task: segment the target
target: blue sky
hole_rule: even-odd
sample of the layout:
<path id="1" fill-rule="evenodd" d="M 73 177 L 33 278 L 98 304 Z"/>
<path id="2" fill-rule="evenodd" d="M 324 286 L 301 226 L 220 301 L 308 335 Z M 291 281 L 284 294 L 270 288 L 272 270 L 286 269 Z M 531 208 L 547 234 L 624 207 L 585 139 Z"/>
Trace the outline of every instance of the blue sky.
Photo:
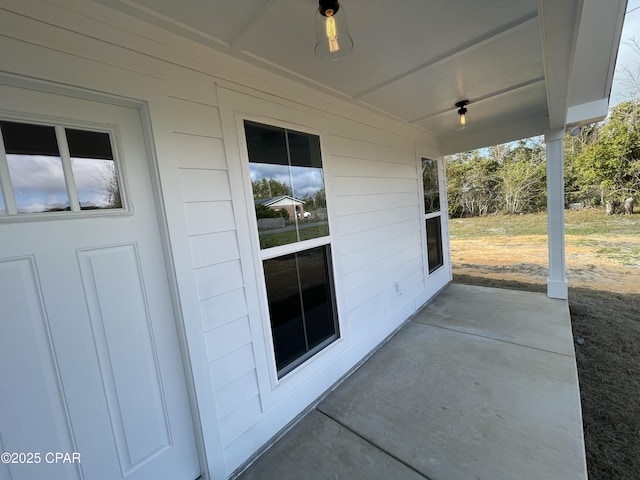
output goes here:
<path id="1" fill-rule="evenodd" d="M 630 98 L 630 92 L 624 88 L 620 81 L 621 79 L 621 68 L 626 65 L 632 68 L 640 78 L 640 55 L 634 52 L 632 48 L 624 43 L 635 37 L 640 43 L 640 0 L 629 0 L 627 7 L 625 21 L 623 28 L 621 43 L 619 48 L 610 101 L 610 106 L 614 106 L 622 101 Z"/>

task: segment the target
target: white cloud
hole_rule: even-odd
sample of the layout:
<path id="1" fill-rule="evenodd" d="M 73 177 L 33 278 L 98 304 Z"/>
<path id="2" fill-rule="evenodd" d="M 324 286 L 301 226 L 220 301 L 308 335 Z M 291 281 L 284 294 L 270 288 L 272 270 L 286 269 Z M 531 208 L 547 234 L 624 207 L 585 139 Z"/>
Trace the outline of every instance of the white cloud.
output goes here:
<path id="1" fill-rule="evenodd" d="M 39 155 L 25 155 L 9 154 L 7 156 L 12 184 L 19 212 L 40 212 L 55 208 L 64 208 L 69 206 L 69 200 L 61 161 L 59 157 Z M 107 186 L 115 174 L 114 164 L 111 160 L 83 159 L 72 159 L 72 168 L 76 187 L 82 206 L 106 206 L 110 199 L 110 193 Z M 0 200 L 0 212 L 4 210 L 4 204 Z"/>
<path id="2" fill-rule="evenodd" d="M 11 177 L 12 184 L 15 191 L 36 191 L 42 193 L 58 193 L 66 190 L 62 165 L 59 157 L 35 155 L 25 155 L 9 154 L 7 156 Z"/>
<path id="3" fill-rule="evenodd" d="M 59 157 L 35 155 L 24 155 L 8 154 L 7 158 L 9 166 L 10 174 L 17 205 L 20 212 L 38 212 L 54 208 L 63 208 L 69 204 L 61 161 Z"/>
<path id="4" fill-rule="evenodd" d="M 305 167 L 298 167 L 294 166 L 290 168 L 288 165 L 282 165 L 250 163 L 250 175 L 253 182 L 264 178 L 268 179 L 272 179 L 289 186 L 293 185 L 294 195 L 299 198 L 307 196 L 312 196 L 319 190 L 324 188 L 323 173 L 321 168 Z"/>

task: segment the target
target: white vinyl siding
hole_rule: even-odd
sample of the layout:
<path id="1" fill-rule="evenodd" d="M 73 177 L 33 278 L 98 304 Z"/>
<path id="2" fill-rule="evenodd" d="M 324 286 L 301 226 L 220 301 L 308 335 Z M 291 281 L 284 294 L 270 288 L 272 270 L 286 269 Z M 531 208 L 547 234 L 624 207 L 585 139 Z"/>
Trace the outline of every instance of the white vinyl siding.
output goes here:
<path id="1" fill-rule="evenodd" d="M 413 307 L 415 298 L 424 286 L 418 200 L 419 196 L 415 165 L 415 152 L 411 143 L 407 144 L 404 149 L 391 145 L 381 145 L 373 132 L 368 142 L 360 140 L 337 139 L 333 152 L 335 159 L 331 180 L 334 187 L 336 211 L 343 277 L 344 297 L 347 311 L 350 315 L 352 329 L 366 329 L 386 321 L 394 321 L 397 314 L 408 306 Z"/>
<path id="2" fill-rule="evenodd" d="M 218 108 L 214 105 L 207 105 L 170 96 L 175 153 L 178 161 L 192 262 L 200 306 L 202 328 L 206 345 L 223 445 L 229 445 L 249 427 L 245 426 L 256 421 L 261 412 L 258 386 L 253 348 L 253 339 L 249 326 L 238 244 Z"/>

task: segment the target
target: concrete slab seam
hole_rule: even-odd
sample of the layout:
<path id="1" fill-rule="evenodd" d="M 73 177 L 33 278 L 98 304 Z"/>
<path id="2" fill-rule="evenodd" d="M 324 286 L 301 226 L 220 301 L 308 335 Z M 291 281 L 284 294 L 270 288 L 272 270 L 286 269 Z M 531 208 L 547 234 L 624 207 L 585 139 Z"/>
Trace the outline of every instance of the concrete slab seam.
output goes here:
<path id="1" fill-rule="evenodd" d="M 424 326 L 441 329 L 449 331 L 477 337 L 483 338 L 521 347 L 535 350 L 547 353 L 563 356 L 574 359 L 576 355 L 567 354 L 553 351 L 542 348 L 525 345 L 511 341 L 496 338 L 488 336 L 453 328 L 430 324 L 425 322 L 421 322 L 411 321 L 411 323 Z"/>
<path id="2" fill-rule="evenodd" d="M 426 476 L 421 472 L 414 467 L 403 460 L 399 458 L 393 454 L 383 449 L 379 446 L 367 438 L 363 436 L 324 411 L 320 410 L 319 405 L 315 408 L 318 412 L 348 431 L 352 433 L 359 438 L 374 448 L 405 466 L 426 480 L 435 480 L 431 478 Z"/>

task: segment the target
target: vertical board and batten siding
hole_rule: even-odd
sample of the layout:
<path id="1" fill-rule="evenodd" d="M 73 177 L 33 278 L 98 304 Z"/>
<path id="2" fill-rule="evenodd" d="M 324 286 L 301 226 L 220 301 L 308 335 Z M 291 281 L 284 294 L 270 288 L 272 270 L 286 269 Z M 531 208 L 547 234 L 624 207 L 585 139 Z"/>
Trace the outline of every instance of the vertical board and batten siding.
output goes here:
<path id="1" fill-rule="evenodd" d="M 3 69 L 12 74 L 51 82 L 81 91 L 105 94 L 104 101 L 126 99 L 148 105 L 150 146 L 158 168 L 158 188 L 165 206 L 170 252 L 177 289 L 176 302 L 182 318 L 203 438 L 212 479 L 227 476 L 382 341 L 427 300 L 419 170 L 417 166 L 416 142 L 429 142 L 422 132 L 237 61 L 193 42 L 91 2 L 73 1 L 61 8 L 54 2 L 8 0 L 0 15 L 3 28 L 0 46 Z M 222 80 L 245 92 L 250 100 L 239 110 L 268 120 L 288 122 L 320 133 L 331 224 L 331 241 L 340 318 L 341 339 L 284 381 L 274 380 L 268 362 L 269 320 L 257 299 L 263 294 L 255 241 L 250 187 L 239 149 L 235 99 L 223 107 L 216 87 Z M 233 116 L 232 135 L 225 129 L 224 114 Z"/>
<path id="2" fill-rule="evenodd" d="M 201 316 L 202 325 L 221 434 L 222 445 L 226 447 L 255 423 L 261 412 L 260 395 L 257 380 L 252 337 L 249 322 L 231 193 L 218 107 L 211 101 L 207 104 L 172 96 L 168 98 L 172 115 L 172 137 L 183 196 L 187 230 Z"/>

